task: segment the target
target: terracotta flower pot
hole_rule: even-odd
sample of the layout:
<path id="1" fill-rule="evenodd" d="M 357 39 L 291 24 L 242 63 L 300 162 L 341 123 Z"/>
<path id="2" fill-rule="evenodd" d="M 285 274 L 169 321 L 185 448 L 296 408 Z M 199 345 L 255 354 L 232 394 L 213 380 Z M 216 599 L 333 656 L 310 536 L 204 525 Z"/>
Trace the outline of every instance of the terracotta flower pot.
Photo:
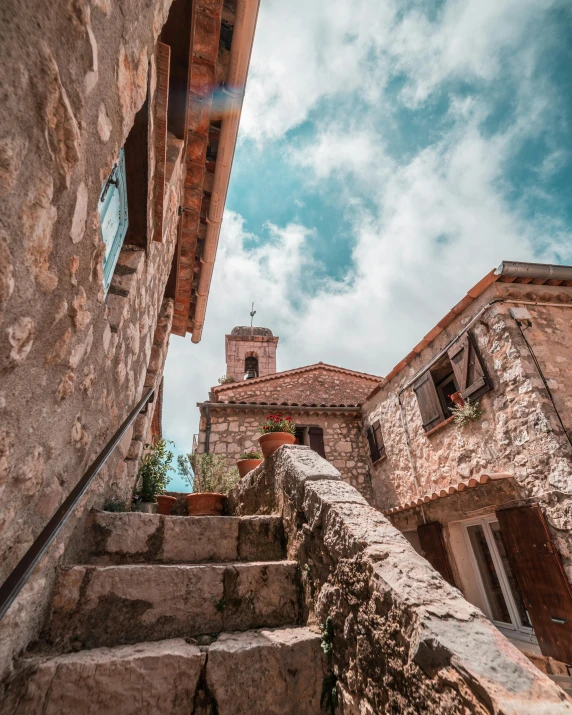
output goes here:
<path id="1" fill-rule="evenodd" d="M 242 479 L 248 473 L 254 469 L 262 463 L 262 459 L 242 459 L 237 461 L 237 466 L 239 474 Z"/>
<path id="2" fill-rule="evenodd" d="M 258 440 L 263 454 L 264 458 L 270 457 L 280 446 L 285 445 L 293 444 L 297 441 L 295 435 L 287 432 L 270 432 L 261 436 Z"/>
<path id="3" fill-rule="evenodd" d="M 189 494 L 185 497 L 187 504 L 189 516 L 221 516 L 223 509 L 226 495 L 217 493 L 203 492 L 205 493 L 195 493 Z"/>
<path id="4" fill-rule="evenodd" d="M 171 496 L 165 495 L 158 495 L 156 496 L 158 504 L 157 513 L 164 515 L 170 515 L 173 508 L 177 500 L 176 498 Z"/>
<path id="5" fill-rule="evenodd" d="M 456 406 L 462 407 L 466 404 L 460 392 L 456 392 L 451 395 L 450 394 L 450 398 Z"/>

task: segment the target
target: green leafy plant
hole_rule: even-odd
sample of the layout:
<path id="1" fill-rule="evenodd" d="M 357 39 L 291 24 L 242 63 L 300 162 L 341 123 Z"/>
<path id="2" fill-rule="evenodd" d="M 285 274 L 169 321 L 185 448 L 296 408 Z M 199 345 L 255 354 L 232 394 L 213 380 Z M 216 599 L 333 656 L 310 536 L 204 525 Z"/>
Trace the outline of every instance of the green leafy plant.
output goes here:
<path id="1" fill-rule="evenodd" d="M 169 450 L 167 444 L 174 444 L 162 438 L 153 443 L 145 445 L 146 452 L 142 458 L 139 469 L 138 478 L 139 488 L 137 493 L 143 502 L 155 502 L 155 495 L 164 491 L 171 480 L 171 478 L 168 473 L 172 469 L 171 464 L 173 457 L 173 453 Z"/>
<path id="2" fill-rule="evenodd" d="M 329 672 L 323 679 L 320 703 L 322 710 L 333 715 L 338 705 L 339 697 L 338 699 L 337 678 L 333 672 Z"/>
<path id="3" fill-rule="evenodd" d="M 231 376 L 224 375 L 218 378 L 218 383 L 221 385 L 236 382 L 235 378 Z"/>
<path id="4" fill-rule="evenodd" d="M 224 456 L 212 454 L 199 454 L 195 452 L 190 454 L 178 456 L 178 472 L 189 485 L 193 493 L 201 493 L 210 492 L 226 494 L 240 480 L 237 467 L 229 467 Z"/>
<path id="5" fill-rule="evenodd" d="M 102 509 L 107 512 L 113 512 L 117 513 L 129 511 L 129 509 L 125 501 L 123 501 L 116 497 L 112 497 L 104 502 Z"/>
<path id="6" fill-rule="evenodd" d="M 275 413 L 277 414 L 267 416 L 265 422 L 262 423 L 259 430 L 264 434 L 275 432 L 286 432 L 291 434 L 295 434 L 295 426 L 292 422 L 292 417 L 288 416 L 284 417 L 281 413 Z"/>
<path id="7" fill-rule="evenodd" d="M 262 453 L 258 451 L 254 450 L 252 450 L 241 453 L 239 459 L 243 460 L 262 459 Z"/>
<path id="8" fill-rule="evenodd" d="M 468 399 L 463 406 L 456 405 L 449 408 L 450 412 L 453 414 L 454 422 L 457 426 L 462 428 L 475 421 L 479 420 L 484 413 L 479 400 L 471 403 Z"/>

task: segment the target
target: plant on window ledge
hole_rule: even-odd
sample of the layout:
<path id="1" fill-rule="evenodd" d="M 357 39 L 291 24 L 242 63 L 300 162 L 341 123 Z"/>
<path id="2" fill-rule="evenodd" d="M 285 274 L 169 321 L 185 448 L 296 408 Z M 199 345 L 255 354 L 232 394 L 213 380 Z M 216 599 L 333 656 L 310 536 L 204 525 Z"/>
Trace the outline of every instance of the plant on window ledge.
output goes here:
<path id="1" fill-rule="evenodd" d="M 457 426 L 462 428 L 475 421 L 479 420 L 483 414 L 483 410 L 479 401 L 471 402 L 468 400 L 462 405 L 456 405 L 452 407 L 448 407 L 453 416 L 454 422 Z"/>

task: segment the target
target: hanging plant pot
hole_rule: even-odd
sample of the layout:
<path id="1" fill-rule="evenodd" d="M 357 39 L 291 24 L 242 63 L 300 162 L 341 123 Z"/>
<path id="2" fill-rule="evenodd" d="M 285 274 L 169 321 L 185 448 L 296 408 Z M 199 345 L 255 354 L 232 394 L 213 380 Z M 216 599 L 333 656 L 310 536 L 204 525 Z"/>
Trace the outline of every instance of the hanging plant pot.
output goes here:
<path id="1" fill-rule="evenodd" d="M 261 436 L 258 440 L 263 454 L 264 458 L 269 458 L 281 445 L 290 445 L 295 443 L 296 439 L 295 435 L 288 432 L 270 432 Z"/>
<path id="2" fill-rule="evenodd" d="M 176 498 L 171 496 L 165 495 L 158 495 L 156 496 L 158 504 L 157 513 L 164 515 L 170 515 L 173 508 L 177 500 Z"/>
<path id="3" fill-rule="evenodd" d="M 461 394 L 462 393 L 458 391 L 450 395 L 450 399 L 451 399 L 453 403 L 459 407 L 463 407 L 465 404 L 465 402 Z"/>
<path id="4" fill-rule="evenodd" d="M 187 505 L 189 516 L 220 516 L 223 512 L 226 495 L 220 493 L 202 492 L 189 494 L 185 498 Z"/>
<path id="5" fill-rule="evenodd" d="M 262 463 L 262 459 L 242 459 L 238 460 L 236 464 L 241 478 L 245 477 L 248 473 L 254 469 Z"/>

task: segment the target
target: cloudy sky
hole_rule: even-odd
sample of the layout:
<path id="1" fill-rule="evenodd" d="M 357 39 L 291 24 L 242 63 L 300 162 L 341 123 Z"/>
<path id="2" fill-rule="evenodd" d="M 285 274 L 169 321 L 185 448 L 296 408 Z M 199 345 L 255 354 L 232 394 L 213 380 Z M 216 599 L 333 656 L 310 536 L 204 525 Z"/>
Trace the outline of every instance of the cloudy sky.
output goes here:
<path id="1" fill-rule="evenodd" d="M 248 324 L 251 300 L 255 302 L 255 322 L 279 334 L 278 367 L 279 371 L 320 361 L 381 375 L 386 374 L 480 278 L 505 259 L 572 263 L 572 4 L 565 0 L 262 0 L 237 148 L 202 342 L 172 336 L 165 374 L 164 433 L 183 451 L 189 451 L 199 424 L 196 402 L 206 399 L 208 390 L 225 371 L 224 336 L 236 325 Z"/>

